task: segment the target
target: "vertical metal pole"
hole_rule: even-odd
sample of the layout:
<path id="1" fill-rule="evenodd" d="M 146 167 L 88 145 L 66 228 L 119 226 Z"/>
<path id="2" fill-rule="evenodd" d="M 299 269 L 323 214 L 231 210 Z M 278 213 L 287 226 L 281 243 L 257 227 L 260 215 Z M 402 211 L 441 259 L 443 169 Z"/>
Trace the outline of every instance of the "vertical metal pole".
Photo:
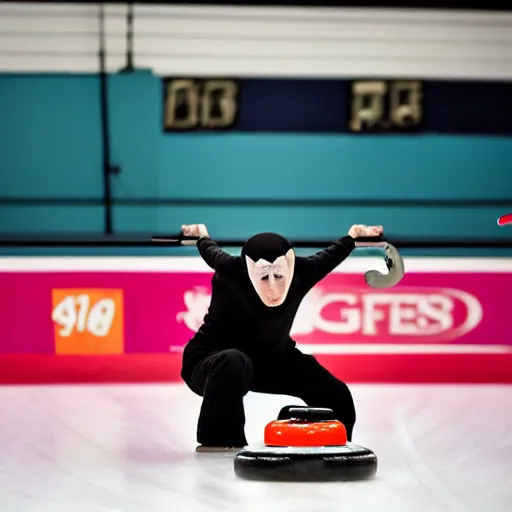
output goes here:
<path id="1" fill-rule="evenodd" d="M 101 116 L 101 123 L 103 150 L 103 171 L 104 193 L 104 211 L 105 215 L 104 220 L 104 226 L 105 234 L 109 235 L 113 233 L 112 218 L 112 195 L 111 184 L 110 143 L 108 105 L 108 72 L 106 66 L 105 20 L 104 3 L 100 4 L 99 20 L 100 24 L 99 54 L 100 68 L 100 94 Z"/>
<path id="2" fill-rule="evenodd" d="M 134 34 L 133 25 L 133 2 L 129 2 L 127 8 L 127 45 L 126 66 L 125 71 L 133 71 L 134 67 L 133 58 L 133 32 Z"/>

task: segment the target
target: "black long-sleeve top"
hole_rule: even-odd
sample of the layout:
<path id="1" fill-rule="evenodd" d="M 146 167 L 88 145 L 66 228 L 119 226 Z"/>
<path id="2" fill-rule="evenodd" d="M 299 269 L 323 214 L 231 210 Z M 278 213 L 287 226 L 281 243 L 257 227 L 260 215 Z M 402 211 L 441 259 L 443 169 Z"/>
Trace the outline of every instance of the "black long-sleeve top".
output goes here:
<path id="1" fill-rule="evenodd" d="M 187 345 L 184 355 L 184 367 L 193 365 L 206 355 L 215 351 L 228 348 L 236 348 L 255 358 L 268 356 L 276 352 L 285 352 L 295 346 L 295 342 L 290 338 L 290 331 L 297 311 L 301 302 L 310 289 L 325 277 L 350 255 L 355 247 L 354 238 L 345 235 L 327 248 L 307 257 L 296 257 L 293 279 L 286 299 L 282 305 L 275 307 L 266 307 L 254 289 L 241 256 L 233 256 L 222 250 L 213 239 L 205 237 L 198 240 L 197 247 L 203 259 L 215 272 L 212 279 L 212 291 L 211 302 L 203 324 L 196 335 Z"/>

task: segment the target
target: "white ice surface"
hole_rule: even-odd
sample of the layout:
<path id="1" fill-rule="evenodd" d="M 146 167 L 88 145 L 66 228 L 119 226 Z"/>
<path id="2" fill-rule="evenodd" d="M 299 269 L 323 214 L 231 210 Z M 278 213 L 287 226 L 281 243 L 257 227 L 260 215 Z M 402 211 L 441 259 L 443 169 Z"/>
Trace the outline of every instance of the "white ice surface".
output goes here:
<path id="1" fill-rule="evenodd" d="M 200 399 L 181 385 L 139 385 L 123 386 L 0 387 L 0 512 L 211 512 L 215 511 L 342 512 L 512 512 L 512 386 L 352 386 L 358 413 L 354 442 L 372 449 L 380 459 L 376 479 L 365 482 L 300 484 L 252 482 L 238 479 L 233 472 L 233 454 L 195 454 L 195 428 Z M 246 398 L 247 432 L 250 443 L 261 444 L 264 425 L 276 416 L 282 405 L 300 403 L 286 396 L 251 395 Z"/>

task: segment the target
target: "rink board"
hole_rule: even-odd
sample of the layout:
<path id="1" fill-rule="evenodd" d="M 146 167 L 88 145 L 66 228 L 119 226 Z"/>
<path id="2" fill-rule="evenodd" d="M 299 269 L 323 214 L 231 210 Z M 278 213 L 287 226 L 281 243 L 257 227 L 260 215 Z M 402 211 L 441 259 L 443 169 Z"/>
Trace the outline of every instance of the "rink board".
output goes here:
<path id="1" fill-rule="evenodd" d="M 182 349 L 201 324 L 210 300 L 212 272 L 201 259 L 193 257 L 0 257 L 0 363 L 2 382 L 115 382 L 178 381 Z M 512 258 L 405 258 L 406 276 L 398 286 L 384 290 L 372 290 L 364 283 L 364 271 L 371 269 L 386 270 L 382 258 L 353 258 L 347 260 L 312 289 L 301 305 L 291 332 L 301 350 L 313 354 L 338 376 L 356 382 L 511 382 L 512 333 L 508 322 L 510 294 L 512 287 Z"/>

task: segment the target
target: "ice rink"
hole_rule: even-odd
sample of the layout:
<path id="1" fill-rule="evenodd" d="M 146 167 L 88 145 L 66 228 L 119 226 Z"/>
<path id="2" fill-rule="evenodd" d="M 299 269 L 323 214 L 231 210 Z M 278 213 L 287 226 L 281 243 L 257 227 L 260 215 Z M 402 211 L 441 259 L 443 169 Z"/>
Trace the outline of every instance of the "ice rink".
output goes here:
<path id="1" fill-rule="evenodd" d="M 372 481 L 343 483 L 270 483 L 245 481 L 236 477 L 233 470 L 233 455 L 195 454 L 195 429 L 200 400 L 181 384 L 159 385 L 0 387 L 0 512 L 176 512 L 252 511 L 305 512 L 351 511 L 414 512 L 510 512 L 512 508 L 512 386 L 432 386 L 352 385 L 358 413 L 354 442 L 372 449 L 380 459 L 377 475 Z M 265 424 L 275 418 L 281 406 L 301 402 L 286 396 L 251 395 L 246 396 L 247 432 L 250 443 L 261 443 Z"/>

